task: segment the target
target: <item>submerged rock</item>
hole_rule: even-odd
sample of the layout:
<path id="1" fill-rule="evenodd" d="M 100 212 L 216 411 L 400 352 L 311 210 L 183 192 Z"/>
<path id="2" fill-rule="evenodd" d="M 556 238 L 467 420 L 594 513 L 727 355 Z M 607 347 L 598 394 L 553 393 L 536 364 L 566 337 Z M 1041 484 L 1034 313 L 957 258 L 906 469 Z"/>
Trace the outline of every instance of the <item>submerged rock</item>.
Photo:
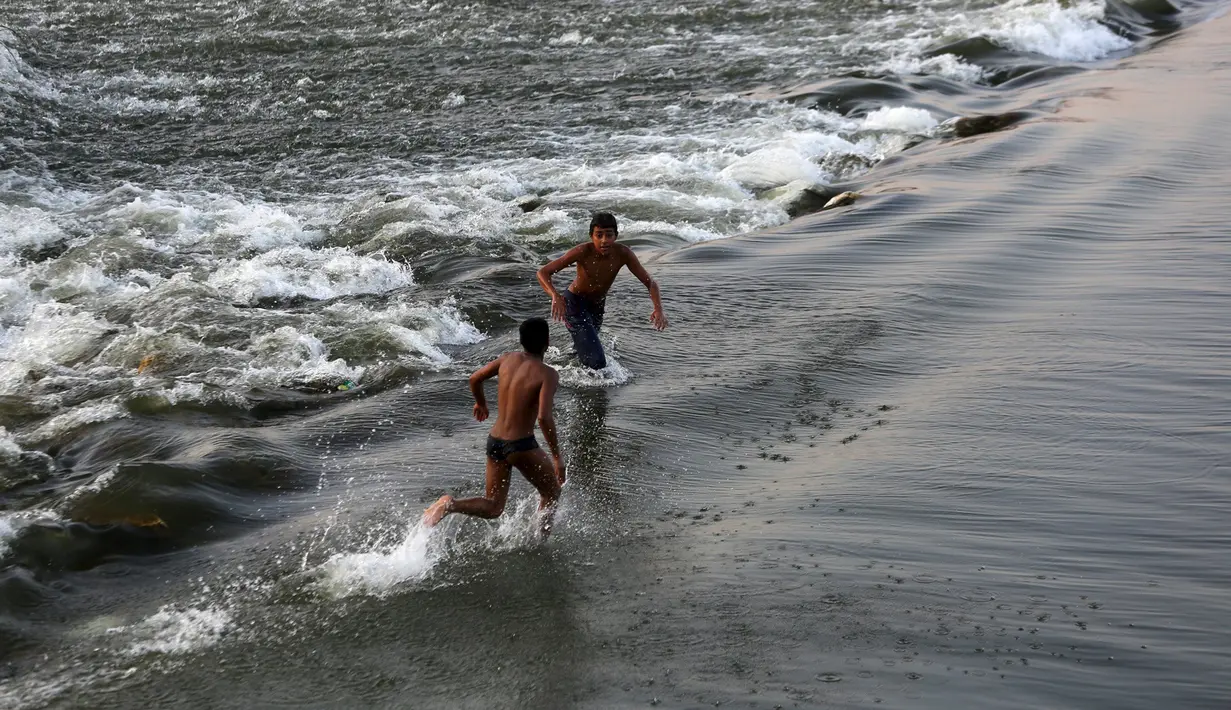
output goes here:
<path id="1" fill-rule="evenodd" d="M 853 191 L 847 191 L 832 197 L 822 208 L 822 210 L 827 210 L 852 204 L 861 197 L 861 194 Z"/>
<path id="2" fill-rule="evenodd" d="M 517 206 L 525 213 L 531 212 L 546 204 L 546 199 L 537 195 L 527 195 L 517 200 Z"/>
<path id="3" fill-rule="evenodd" d="M 795 180 L 785 185 L 767 190 L 761 193 L 759 197 L 779 204 L 785 209 L 789 217 L 793 218 L 823 209 L 825 204 L 838 194 L 837 190 L 829 186 L 804 180 Z"/>
<path id="4" fill-rule="evenodd" d="M 958 118 L 950 124 L 956 137 L 963 138 L 998 131 L 1025 120 L 1028 116 L 1026 112 L 1015 111 L 1002 114 L 965 117 Z"/>

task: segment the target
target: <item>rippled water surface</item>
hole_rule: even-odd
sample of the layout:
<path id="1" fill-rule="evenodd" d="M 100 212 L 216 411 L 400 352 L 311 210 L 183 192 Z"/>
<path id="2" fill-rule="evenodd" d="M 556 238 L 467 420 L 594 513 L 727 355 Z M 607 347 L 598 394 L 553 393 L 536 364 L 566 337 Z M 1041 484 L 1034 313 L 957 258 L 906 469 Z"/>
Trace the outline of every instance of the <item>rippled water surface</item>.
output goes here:
<path id="1" fill-rule="evenodd" d="M 1231 77 L 1223 9 L 1214 3 L 1115 2 L 637 3 L 194 2 L 15 2 L 0 10 L 0 702 L 4 707 L 903 707 L 1225 708 L 1231 701 L 1226 510 L 1231 503 L 1231 403 L 1226 358 Z M 532 538 L 532 489 L 519 479 L 500 522 L 452 519 L 429 535 L 416 521 L 440 493 L 480 491 L 484 426 L 471 420 L 466 375 L 516 341 L 516 323 L 549 310 L 533 270 L 576 242 L 595 209 L 615 211 L 626 240 L 661 284 L 671 328 L 653 332 L 645 292 L 631 277 L 616 283 L 604 332 L 612 364 L 595 373 L 574 364 L 564 328 L 553 327 L 562 437 L 571 472 L 557 533 L 544 545 Z M 822 211 L 831 196 L 855 190 L 854 204 Z"/>

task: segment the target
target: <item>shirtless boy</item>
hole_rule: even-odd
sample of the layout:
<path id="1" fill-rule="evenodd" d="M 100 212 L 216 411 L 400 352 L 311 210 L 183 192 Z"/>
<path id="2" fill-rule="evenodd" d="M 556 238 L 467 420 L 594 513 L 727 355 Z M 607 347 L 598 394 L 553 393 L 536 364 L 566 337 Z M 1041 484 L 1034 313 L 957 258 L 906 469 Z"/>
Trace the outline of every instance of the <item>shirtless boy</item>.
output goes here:
<path id="1" fill-rule="evenodd" d="M 542 361 L 549 339 L 548 323 L 540 318 L 530 318 L 520 325 L 520 341 L 525 351 L 506 353 L 473 373 L 469 379 L 469 386 L 476 402 L 473 409 L 476 420 L 483 422 L 489 414 L 484 392 L 484 381 L 498 376 L 497 418 L 487 439 L 486 490 L 484 497 L 458 500 L 445 494 L 424 512 L 423 523 L 430 527 L 452 512 L 490 519 L 497 518 L 502 514 L 509 492 L 511 468 L 515 466 L 540 494 L 541 529 L 544 536 L 549 535 L 556 503 L 566 476 L 558 442 L 553 414 L 553 402 L 558 384 L 557 372 Z M 552 461 L 541 448 L 534 435 L 536 417 L 551 450 Z"/>
<path id="2" fill-rule="evenodd" d="M 574 341 L 574 348 L 582 364 L 591 369 L 606 368 L 605 355 L 599 338 L 605 307 L 605 298 L 621 268 L 626 266 L 647 288 L 654 307 L 649 321 L 660 331 L 667 327 L 667 319 L 663 312 L 658 285 L 648 274 L 632 250 L 625 246 L 616 244 L 618 229 L 615 217 L 608 213 L 596 213 L 590 224 L 590 242 L 579 245 L 539 269 L 537 275 L 542 288 L 552 297 L 552 317 L 558 321 L 563 320 Z M 552 281 L 553 274 L 576 262 L 577 267 L 576 278 L 563 294 L 557 291 Z"/>

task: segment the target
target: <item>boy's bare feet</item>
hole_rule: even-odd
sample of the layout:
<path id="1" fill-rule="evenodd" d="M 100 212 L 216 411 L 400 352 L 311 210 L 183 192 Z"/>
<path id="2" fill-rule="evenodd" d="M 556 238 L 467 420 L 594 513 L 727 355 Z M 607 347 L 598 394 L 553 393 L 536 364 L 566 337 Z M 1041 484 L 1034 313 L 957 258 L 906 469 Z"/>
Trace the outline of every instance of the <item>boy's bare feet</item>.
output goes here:
<path id="1" fill-rule="evenodd" d="M 453 497 L 449 495 L 443 495 L 424 512 L 422 523 L 427 527 L 434 527 L 450 512 L 449 508 L 453 502 Z"/>

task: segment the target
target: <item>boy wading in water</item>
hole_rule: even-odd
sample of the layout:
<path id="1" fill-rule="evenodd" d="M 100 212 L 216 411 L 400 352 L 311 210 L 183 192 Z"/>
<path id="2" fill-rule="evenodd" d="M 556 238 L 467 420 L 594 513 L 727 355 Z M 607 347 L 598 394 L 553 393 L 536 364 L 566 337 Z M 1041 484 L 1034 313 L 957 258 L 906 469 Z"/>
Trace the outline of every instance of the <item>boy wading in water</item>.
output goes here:
<path id="1" fill-rule="evenodd" d="M 654 307 L 650 319 L 656 330 L 663 330 L 668 324 L 662 308 L 658 286 L 641 264 L 631 249 L 616 243 L 618 229 L 615 217 L 608 213 L 596 213 L 590 224 L 590 242 L 576 246 L 557 259 L 540 268 L 537 274 L 541 286 L 552 297 L 552 317 L 558 321 L 563 320 L 573 339 L 576 353 L 581 363 L 590 369 L 603 369 L 607 363 L 599 337 L 605 308 L 605 298 L 621 268 L 626 266 L 647 288 Z M 578 267 L 574 281 L 563 294 L 556 290 L 552 281 L 553 274 L 575 263 Z"/>
<path id="2" fill-rule="evenodd" d="M 498 376 L 497 418 L 487 439 L 486 488 L 484 497 L 458 500 L 445 494 L 424 512 L 423 523 L 430 527 L 452 512 L 490 519 L 502 515 L 509 491 L 511 469 L 515 466 L 540 494 L 541 529 L 545 537 L 550 531 L 556 503 L 566 476 L 558 442 L 553 414 L 553 402 L 558 383 L 557 372 L 541 360 L 549 342 L 548 322 L 540 318 L 530 318 L 520 325 L 520 341 L 525 351 L 506 353 L 473 373 L 469 379 L 470 388 L 476 402 L 473 409 L 476 420 L 483 422 L 489 414 L 484 392 L 484 381 Z M 533 434 L 536 418 L 552 452 L 552 460 L 540 447 Z"/>

